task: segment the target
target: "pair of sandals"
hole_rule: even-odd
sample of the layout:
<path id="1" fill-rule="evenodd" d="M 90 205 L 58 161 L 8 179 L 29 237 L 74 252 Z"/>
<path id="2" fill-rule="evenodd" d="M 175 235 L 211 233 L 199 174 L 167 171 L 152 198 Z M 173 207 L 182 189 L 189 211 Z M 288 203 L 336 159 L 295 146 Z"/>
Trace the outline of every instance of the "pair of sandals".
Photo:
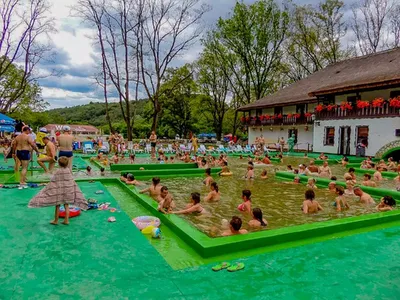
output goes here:
<path id="1" fill-rule="evenodd" d="M 220 271 L 224 269 L 227 269 L 228 272 L 235 272 L 241 270 L 243 270 L 245 267 L 244 263 L 238 262 L 235 263 L 231 265 L 229 262 L 223 262 L 219 264 L 213 267 L 212 266 L 212 270 L 216 272 Z"/>

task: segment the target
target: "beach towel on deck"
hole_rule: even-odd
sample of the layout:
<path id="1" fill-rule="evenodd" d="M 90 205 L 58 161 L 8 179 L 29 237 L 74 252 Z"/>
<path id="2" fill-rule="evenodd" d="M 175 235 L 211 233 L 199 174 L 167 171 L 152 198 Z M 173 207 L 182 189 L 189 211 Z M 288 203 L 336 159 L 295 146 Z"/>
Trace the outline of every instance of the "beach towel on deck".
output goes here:
<path id="1" fill-rule="evenodd" d="M 74 180 L 71 172 L 69 168 L 59 168 L 51 178 L 50 182 L 29 202 L 28 207 L 33 208 L 61 205 L 66 204 L 70 204 L 78 207 L 84 210 L 88 208 L 87 202 L 78 186 Z"/>

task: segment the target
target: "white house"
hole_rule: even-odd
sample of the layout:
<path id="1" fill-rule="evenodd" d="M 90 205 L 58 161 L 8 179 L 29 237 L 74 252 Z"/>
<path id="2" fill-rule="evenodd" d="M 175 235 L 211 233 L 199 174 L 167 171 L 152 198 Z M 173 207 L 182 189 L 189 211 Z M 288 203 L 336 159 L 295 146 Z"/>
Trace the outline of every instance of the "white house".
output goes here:
<path id="1" fill-rule="evenodd" d="M 257 136 L 263 135 L 267 143 L 275 143 L 281 135 L 286 139 L 294 132 L 297 137 L 297 148 L 303 150 L 310 149 L 311 145 L 314 152 L 322 152 L 335 154 L 356 155 L 357 144 L 363 143 L 367 145 L 366 155 L 381 156 L 390 152 L 400 159 L 400 48 L 346 60 L 329 66 L 275 93 L 246 106 L 242 106 L 239 110 L 245 112 L 243 122 L 248 127 L 249 143 L 253 142 Z"/>

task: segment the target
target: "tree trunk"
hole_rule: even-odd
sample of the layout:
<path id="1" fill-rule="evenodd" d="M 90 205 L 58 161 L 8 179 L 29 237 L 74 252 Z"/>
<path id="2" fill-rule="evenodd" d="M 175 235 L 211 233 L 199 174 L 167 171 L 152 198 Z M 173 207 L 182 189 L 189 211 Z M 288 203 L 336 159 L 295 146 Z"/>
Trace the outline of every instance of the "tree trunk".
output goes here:
<path id="1" fill-rule="evenodd" d="M 234 121 L 233 125 L 232 136 L 235 136 L 236 135 L 237 127 L 237 122 L 238 112 L 239 111 L 235 110 Z"/>
<path id="2" fill-rule="evenodd" d="M 151 130 L 156 132 L 158 124 L 158 119 L 159 113 L 161 110 L 161 108 L 159 102 L 157 95 L 153 100 L 153 106 L 154 108 L 153 117 Z"/>

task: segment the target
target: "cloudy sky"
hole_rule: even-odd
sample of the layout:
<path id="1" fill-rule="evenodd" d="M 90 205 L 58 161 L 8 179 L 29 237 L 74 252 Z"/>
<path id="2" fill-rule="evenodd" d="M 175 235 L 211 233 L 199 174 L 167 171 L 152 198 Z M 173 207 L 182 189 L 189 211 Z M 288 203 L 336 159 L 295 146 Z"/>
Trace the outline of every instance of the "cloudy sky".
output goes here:
<path id="1" fill-rule="evenodd" d="M 52 11 L 52 15 L 56 20 L 57 33 L 50 35 L 55 46 L 55 50 L 56 56 L 54 61 L 41 64 L 41 70 L 57 69 L 63 73 L 60 77 L 51 77 L 41 80 L 40 83 L 43 89 L 43 98 L 50 103 L 50 108 L 54 108 L 78 105 L 90 102 L 103 101 L 102 92 L 93 82 L 91 77 L 96 67 L 100 65 L 99 57 L 93 52 L 92 42 L 88 37 L 91 33 L 90 29 L 84 26 L 79 19 L 71 16 L 71 8 L 76 4 L 76 0 L 50 0 L 53 4 Z M 227 17 L 234 5 L 236 0 L 204 0 L 212 6 L 212 10 L 205 16 L 204 21 L 207 24 L 214 24 L 218 17 Z M 176 62 L 177 65 L 194 60 L 201 49 L 198 45 L 192 49 Z M 293 0 L 297 4 L 314 4 L 319 2 L 319 0 Z M 252 3 L 256 0 L 245 0 L 244 3 Z"/>

